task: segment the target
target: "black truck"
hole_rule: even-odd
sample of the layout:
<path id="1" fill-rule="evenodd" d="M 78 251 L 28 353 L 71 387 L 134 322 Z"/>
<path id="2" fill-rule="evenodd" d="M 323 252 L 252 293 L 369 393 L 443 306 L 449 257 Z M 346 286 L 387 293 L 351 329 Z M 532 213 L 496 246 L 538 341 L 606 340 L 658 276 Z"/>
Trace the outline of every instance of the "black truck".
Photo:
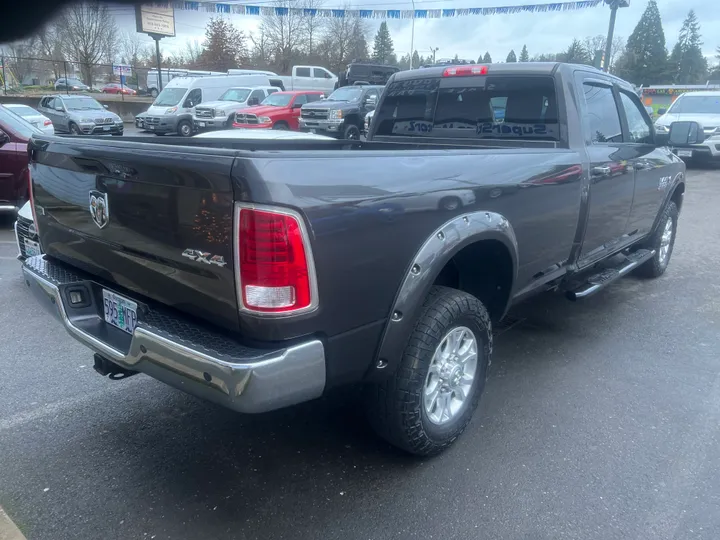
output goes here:
<path id="1" fill-rule="evenodd" d="M 301 131 L 309 132 L 349 140 L 359 140 L 361 133 L 364 129 L 364 123 L 366 114 L 375 109 L 384 87 L 369 85 L 345 86 L 334 91 L 327 99 L 306 104 L 302 106 L 299 127 Z"/>
<path id="2" fill-rule="evenodd" d="M 542 291 L 556 290 L 575 300 L 586 297 L 631 271 L 650 279 L 664 274 L 672 253 L 685 187 L 684 162 L 656 142 L 651 120 L 630 84 L 586 66 L 538 63 L 449 66 L 401 72 L 393 76 L 381 96 L 367 141 L 303 140 L 156 139 L 35 136 L 30 145 L 33 208 L 43 254 L 22 263 L 26 284 L 73 336 L 95 352 L 95 370 L 116 380 L 140 371 L 177 388 L 241 412 L 258 413 L 317 398 L 334 389 L 361 383 L 369 420 L 384 438 L 408 452 L 430 456 L 449 446 L 467 426 L 483 392 L 492 353 L 492 327 L 516 303 Z"/>

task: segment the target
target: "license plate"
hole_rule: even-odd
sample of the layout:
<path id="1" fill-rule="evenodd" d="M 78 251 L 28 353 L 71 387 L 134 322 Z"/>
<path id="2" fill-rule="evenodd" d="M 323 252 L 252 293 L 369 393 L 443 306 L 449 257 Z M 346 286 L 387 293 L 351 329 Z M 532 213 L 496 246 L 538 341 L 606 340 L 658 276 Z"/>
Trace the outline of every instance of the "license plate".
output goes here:
<path id="1" fill-rule="evenodd" d="M 206 123 L 204 122 L 198 122 L 198 126 L 202 128 L 206 127 Z"/>
<path id="2" fill-rule="evenodd" d="M 39 243 L 33 241 L 28 239 L 24 239 L 25 253 L 27 257 L 31 257 L 36 256 L 41 254 L 41 251 Z"/>
<path id="3" fill-rule="evenodd" d="M 677 154 L 679 158 L 680 157 L 692 158 L 693 152 L 692 150 L 677 150 Z"/>
<path id="4" fill-rule="evenodd" d="M 312 134 L 316 134 L 317 132 L 317 130 L 315 129 L 311 129 L 308 131 Z"/>
<path id="5" fill-rule="evenodd" d="M 105 131 L 110 131 L 111 127 L 109 126 L 104 126 L 103 129 Z"/>
<path id="6" fill-rule="evenodd" d="M 132 334 L 137 324 L 137 304 L 134 302 L 104 289 L 103 290 L 104 318 L 106 322 L 130 334 Z"/>
<path id="7" fill-rule="evenodd" d="M 154 130 L 154 126 L 150 125 L 145 127 L 147 128 L 147 129 L 151 131 Z"/>

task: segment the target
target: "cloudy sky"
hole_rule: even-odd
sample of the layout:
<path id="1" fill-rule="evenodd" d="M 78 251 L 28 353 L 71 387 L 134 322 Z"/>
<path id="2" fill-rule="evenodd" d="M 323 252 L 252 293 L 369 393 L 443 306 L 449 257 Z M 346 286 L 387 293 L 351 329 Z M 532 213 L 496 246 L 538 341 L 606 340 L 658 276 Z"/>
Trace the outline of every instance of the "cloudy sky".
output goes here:
<path id="1" fill-rule="evenodd" d="M 495 61 L 504 60 L 511 48 L 519 55 L 522 45 L 526 43 L 530 54 L 561 52 L 573 39 L 607 33 L 610 9 L 602 7 L 569 12 L 481 16 L 420 20 L 415 21 L 414 48 L 424 55 L 430 55 L 429 47 L 439 47 L 437 58 L 452 57 L 456 54 L 461 58 L 475 59 L 488 50 Z M 715 50 L 720 44 L 720 10 L 717 5 L 718 0 L 657 0 L 664 26 L 668 50 L 676 42 L 681 25 L 689 10 L 694 9 L 701 24 L 704 54 L 715 64 Z M 212 15 L 204 12 L 176 11 L 176 38 L 162 40 L 162 47 L 170 52 L 184 49 L 186 41 L 203 41 L 205 25 Z M 415 0 L 416 9 L 488 7 L 534 3 L 544 3 L 548 0 Z M 648 0 L 631 0 L 630 7 L 618 10 L 615 34 L 626 38 L 630 35 L 646 7 Z M 330 8 L 345 7 L 370 9 L 413 9 L 410 1 L 383 2 L 379 0 L 326 0 L 323 7 Z M 398 57 L 411 50 L 411 20 L 390 20 L 389 26 Z M 246 33 L 257 31 L 261 18 L 253 16 L 224 15 Z M 133 12 L 127 7 L 114 7 L 113 11 L 121 27 L 132 31 L 135 25 Z M 380 21 L 371 19 L 370 44 Z"/>

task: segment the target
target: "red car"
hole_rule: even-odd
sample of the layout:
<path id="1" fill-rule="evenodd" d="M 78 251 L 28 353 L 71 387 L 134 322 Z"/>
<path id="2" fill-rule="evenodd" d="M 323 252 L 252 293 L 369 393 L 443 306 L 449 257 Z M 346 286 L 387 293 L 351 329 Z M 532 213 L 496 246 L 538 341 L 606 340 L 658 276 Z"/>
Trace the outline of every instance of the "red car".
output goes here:
<path id="1" fill-rule="evenodd" d="M 235 115 L 234 128 L 256 128 L 265 129 L 298 130 L 300 114 L 302 105 L 322 99 L 325 94 L 321 91 L 283 91 L 270 94 L 260 105 L 239 110 Z"/>
<path id="2" fill-rule="evenodd" d="M 33 134 L 42 135 L 42 132 L 23 119 L 0 104 L 0 212 L 14 212 L 26 202 L 28 197 L 29 161 L 27 150 L 27 143 Z"/>
<path id="3" fill-rule="evenodd" d="M 122 94 L 134 96 L 137 92 L 129 87 L 121 85 L 117 83 L 108 83 L 101 89 L 102 93 L 117 94 Z"/>

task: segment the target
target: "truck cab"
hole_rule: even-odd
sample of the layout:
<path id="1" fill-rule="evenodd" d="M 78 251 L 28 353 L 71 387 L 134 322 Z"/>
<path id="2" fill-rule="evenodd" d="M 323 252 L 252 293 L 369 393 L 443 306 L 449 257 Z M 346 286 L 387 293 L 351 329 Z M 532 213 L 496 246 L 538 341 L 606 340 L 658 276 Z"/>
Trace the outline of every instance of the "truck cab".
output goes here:
<path id="1" fill-rule="evenodd" d="M 360 135 L 364 128 L 365 116 L 371 111 L 375 109 L 384 87 L 367 85 L 345 86 L 336 90 L 326 100 L 303 105 L 299 124 L 300 130 L 331 136 L 342 139 L 359 140 Z"/>
<path id="2" fill-rule="evenodd" d="M 291 76 L 278 77 L 284 84 L 284 90 L 317 90 L 322 91 L 329 95 L 334 89 L 337 82 L 337 76 L 325 68 L 320 66 L 299 65 L 292 67 Z"/>

